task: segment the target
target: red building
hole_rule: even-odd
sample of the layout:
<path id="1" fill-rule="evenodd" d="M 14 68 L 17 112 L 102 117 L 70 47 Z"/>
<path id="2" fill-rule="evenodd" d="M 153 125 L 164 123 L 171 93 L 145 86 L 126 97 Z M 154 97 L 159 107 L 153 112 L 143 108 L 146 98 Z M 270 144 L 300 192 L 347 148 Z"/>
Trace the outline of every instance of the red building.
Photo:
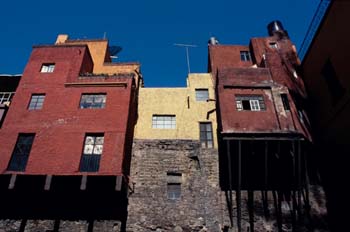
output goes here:
<path id="1" fill-rule="evenodd" d="M 38 219 L 45 215 L 45 219 L 56 220 L 53 226 L 60 227 L 60 219 L 77 220 L 113 219 L 123 222 L 126 218 L 126 194 L 133 129 L 136 118 L 138 81 L 141 81 L 138 63 L 112 63 L 108 52 L 107 40 L 70 41 L 66 40 L 52 45 L 34 47 L 3 124 L 0 130 L 0 187 L 5 190 L 6 202 L 1 203 L 0 217 L 5 218 Z M 96 60 L 102 56 L 104 64 L 97 64 Z M 96 47 L 105 49 L 94 53 Z M 26 197 L 25 201 L 19 199 Z"/>
<path id="2" fill-rule="evenodd" d="M 236 226 L 240 232 L 248 228 L 254 232 L 254 207 L 256 198 L 262 199 L 265 216 L 269 215 L 269 209 L 275 207 L 274 213 L 277 223 L 276 230 L 281 231 L 284 224 L 289 223 L 295 231 L 300 223 L 300 215 L 309 215 L 310 211 L 306 158 L 307 144 L 312 140 L 310 136 L 308 118 L 304 110 L 304 102 L 307 98 L 303 82 L 297 71 L 299 63 L 295 48 L 279 21 L 275 21 L 268 25 L 269 37 L 252 38 L 249 46 L 235 45 L 220 45 L 213 37 L 209 42 L 209 72 L 213 73 L 216 84 L 219 143 L 221 185 L 228 193 L 228 205 L 232 208 L 236 204 L 237 212 L 237 224 L 234 224 L 232 212 L 231 218 L 232 227 Z M 247 197 L 249 221 L 242 221 L 242 197 Z M 291 208 L 291 218 L 284 218 L 281 208 Z M 236 195 L 236 203 L 232 202 L 232 189 Z M 242 196 L 242 190 L 248 193 Z"/>

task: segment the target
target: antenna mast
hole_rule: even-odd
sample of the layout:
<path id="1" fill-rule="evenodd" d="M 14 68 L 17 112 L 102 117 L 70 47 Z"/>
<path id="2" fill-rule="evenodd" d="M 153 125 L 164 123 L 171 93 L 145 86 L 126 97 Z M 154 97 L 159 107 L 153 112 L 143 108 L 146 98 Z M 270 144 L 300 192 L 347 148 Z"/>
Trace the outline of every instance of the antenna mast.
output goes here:
<path id="1" fill-rule="evenodd" d="M 181 47 L 185 47 L 186 49 L 187 67 L 188 65 L 188 74 L 190 74 L 190 66 L 189 55 L 188 48 L 191 47 L 197 47 L 197 45 L 187 44 L 178 44 L 176 43 L 173 45 Z"/>

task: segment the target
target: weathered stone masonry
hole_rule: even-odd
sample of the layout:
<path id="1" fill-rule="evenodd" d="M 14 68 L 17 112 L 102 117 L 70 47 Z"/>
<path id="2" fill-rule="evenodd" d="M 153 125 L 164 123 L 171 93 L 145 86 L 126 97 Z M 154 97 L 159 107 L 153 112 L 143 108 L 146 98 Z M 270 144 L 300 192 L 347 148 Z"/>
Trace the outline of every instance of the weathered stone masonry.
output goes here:
<path id="1" fill-rule="evenodd" d="M 217 149 L 201 149 L 199 141 L 189 140 L 134 140 L 131 170 L 131 181 L 133 185 L 133 191 L 130 193 L 128 211 L 127 231 L 221 231 L 225 223 L 228 225 L 228 219 L 225 206 L 225 199 L 219 187 L 218 153 Z M 181 192 L 181 198 L 177 200 L 171 200 L 167 198 L 167 172 L 174 172 L 182 174 Z"/>

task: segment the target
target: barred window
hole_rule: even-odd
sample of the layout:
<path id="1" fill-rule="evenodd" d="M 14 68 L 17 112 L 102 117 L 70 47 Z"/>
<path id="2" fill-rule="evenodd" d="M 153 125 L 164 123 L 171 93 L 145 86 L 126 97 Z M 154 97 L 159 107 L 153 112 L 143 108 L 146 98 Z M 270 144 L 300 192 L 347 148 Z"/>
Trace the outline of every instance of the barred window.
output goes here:
<path id="1" fill-rule="evenodd" d="M 31 98 L 28 108 L 30 110 L 35 110 L 42 109 L 45 97 L 45 94 L 33 94 L 31 97 Z"/>
<path id="2" fill-rule="evenodd" d="M 207 101 L 209 98 L 209 94 L 208 89 L 197 89 L 195 90 L 196 96 L 196 101 Z"/>
<path id="3" fill-rule="evenodd" d="M 103 108 L 105 107 L 106 99 L 106 94 L 104 93 L 100 93 L 102 94 L 82 94 L 80 102 L 80 108 L 83 109 L 87 108 L 91 109 L 98 108 Z"/>
<path id="4" fill-rule="evenodd" d="M 175 115 L 153 115 L 152 120 L 152 128 L 159 129 L 175 129 L 176 127 L 176 119 Z"/>
<path id="5" fill-rule="evenodd" d="M 263 97 L 262 95 L 235 95 L 236 105 L 237 110 L 240 111 L 246 110 L 249 111 L 262 111 L 266 110 L 266 109 Z"/>

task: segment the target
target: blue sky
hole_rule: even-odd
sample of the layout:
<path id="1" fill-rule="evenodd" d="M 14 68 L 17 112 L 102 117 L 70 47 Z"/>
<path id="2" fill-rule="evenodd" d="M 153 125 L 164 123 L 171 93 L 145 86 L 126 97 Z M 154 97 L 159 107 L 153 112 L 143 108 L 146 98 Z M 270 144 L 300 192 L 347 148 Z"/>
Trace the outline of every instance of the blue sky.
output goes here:
<path id="1" fill-rule="evenodd" d="M 86 1 L 63 0 L 59 1 L 25 0 L 16 1 L 5 1 L 1 2 L 0 15 L 1 40 L 0 47 L 0 74 L 15 74 L 22 73 L 30 54 L 33 45 L 54 43 L 58 34 L 69 34 L 71 39 L 90 39 L 103 38 L 105 32 L 111 45 L 117 45 L 123 48 L 115 61 L 137 61 L 141 63 L 141 69 L 147 87 L 184 86 L 187 73 L 186 53 L 184 48 L 175 46 L 174 43 L 193 44 L 198 46 L 189 50 L 190 56 L 191 72 L 207 72 L 207 41 L 211 36 L 215 36 L 220 44 L 248 44 L 251 37 L 263 37 L 267 35 L 266 27 L 269 22 L 276 19 L 280 20 L 298 49 L 303 39 L 318 4 L 320 0 L 253 0 L 249 1 L 221 0 L 211 1 L 203 0 L 199 1 L 183 0 L 146 0 L 122 1 L 114 0 Z"/>

